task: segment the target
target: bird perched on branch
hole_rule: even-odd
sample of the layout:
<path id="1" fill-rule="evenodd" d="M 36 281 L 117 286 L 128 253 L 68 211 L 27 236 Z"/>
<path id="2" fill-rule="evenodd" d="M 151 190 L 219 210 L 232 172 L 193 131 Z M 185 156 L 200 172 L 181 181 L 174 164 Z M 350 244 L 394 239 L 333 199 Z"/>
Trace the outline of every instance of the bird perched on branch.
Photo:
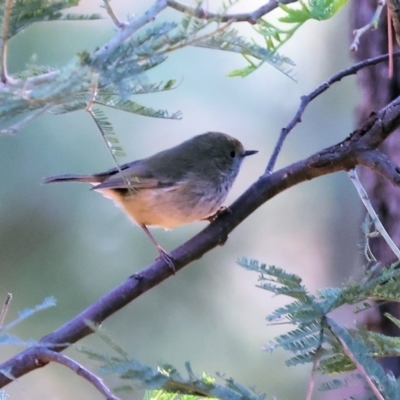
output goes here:
<path id="1" fill-rule="evenodd" d="M 137 160 L 103 172 L 90 175 L 78 175 L 72 174 L 53 176 L 45 179 L 44 183 L 63 182 L 72 181 L 89 183 L 93 185 L 92 189 L 113 200 L 122 208 L 135 223 L 139 225 L 157 248 L 160 257 L 167 262 L 173 271 L 175 270 L 172 258 L 157 242 L 148 230 L 147 226 L 154 226 L 170 229 L 180 225 L 200 220 L 208 219 L 217 213 L 225 199 L 238 173 L 243 160 L 247 156 L 257 153 L 253 150 L 245 150 L 241 142 L 233 137 L 223 133 L 215 132 L 209 132 L 194 137 L 176 146 L 144 159 Z"/>

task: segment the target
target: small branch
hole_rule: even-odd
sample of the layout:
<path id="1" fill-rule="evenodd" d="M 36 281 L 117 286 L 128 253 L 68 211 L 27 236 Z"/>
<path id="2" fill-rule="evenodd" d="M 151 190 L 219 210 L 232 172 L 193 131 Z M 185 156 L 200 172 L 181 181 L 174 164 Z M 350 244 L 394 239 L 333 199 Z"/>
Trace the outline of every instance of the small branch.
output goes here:
<path id="1" fill-rule="evenodd" d="M 120 400 L 118 397 L 114 396 L 112 392 L 105 386 L 101 379 L 78 363 L 72 359 L 64 355 L 48 349 L 44 348 L 40 348 L 35 353 L 38 361 L 42 363 L 46 364 L 50 362 L 54 362 L 62 365 L 70 369 L 93 385 L 107 400 Z"/>
<path id="2" fill-rule="evenodd" d="M 394 67 L 393 52 L 393 44 L 392 23 L 390 14 L 391 14 L 389 7 L 388 9 L 387 7 L 387 21 L 388 41 L 388 51 L 389 57 L 388 76 L 390 80 L 393 76 Z"/>
<path id="3" fill-rule="evenodd" d="M 203 35 L 204 36 L 194 37 L 192 40 L 185 43 L 176 45 L 169 48 L 160 54 L 166 54 L 188 46 L 197 46 L 201 47 L 201 42 L 216 35 L 217 33 L 222 32 L 229 27 L 232 23 L 232 21 L 230 21 L 221 26 L 218 26 L 215 30 Z"/>
<path id="4" fill-rule="evenodd" d="M 30 77 L 26 79 L 25 83 L 24 90 L 29 90 L 34 86 L 40 85 L 51 82 L 55 79 L 60 75 L 60 70 L 54 70 L 56 71 L 52 71 L 39 75 Z"/>
<path id="5" fill-rule="evenodd" d="M 91 59 L 91 64 L 95 66 L 102 63 L 105 57 L 113 51 L 117 47 L 131 36 L 138 30 L 154 19 L 157 15 L 167 7 L 167 0 L 156 0 L 154 4 L 144 13 L 140 16 L 134 19 L 121 30 L 106 44 L 94 53 Z"/>
<path id="6" fill-rule="evenodd" d="M 18 132 L 22 127 L 41 115 L 50 109 L 53 105 L 54 104 L 46 104 L 45 106 L 32 112 L 25 118 L 19 122 L 11 126 L 11 127 L 0 130 L 0 135 L 14 134 Z"/>
<path id="7" fill-rule="evenodd" d="M 246 13 L 229 14 L 223 15 L 216 13 L 209 12 L 201 7 L 191 7 L 174 0 L 167 0 L 168 6 L 176 10 L 194 17 L 201 19 L 216 20 L 220 22 L 247 22 L 251 24 L 256 24 L 258 19 L 268 13 L 277 8 L 279 3 L 283 4 L 287 4 L 292 3 L 298 0 L 271 0 L 267 3 L 252 12 Z"/>
<path id="8" fill-rule="evenodd" d="M 395 163 L 388 157 L 384 154 L 378 150 L 374 150 L 370 151 L 361 153 L 358 159 L 359 164 L 364 166 L 379 174 L 385 178 L 389 181 L 395 186 L 400 186 L 400 170 L 399 166 Z"/>
<path id="9" fill-rule="evenodd" d="M 2 83 L 7 83 L 8 79 L 7 70 L 7 65 L 6 61 L 7 57 L 7 45 L 9 30 L 9 26 L 13 4 L 13 0 L 5 0 L 4 10 L 2 31 L 1 52 L 1 66 L 0 79 Z"/>
<path id="10" fill-rule="evenodd" d="M 285 140 L 288 135 L 298 123 L 300 123 L 303 114 L 308 104 L 321 94 L 325 92 L 333 84 L 340 81 L 345 77 L 356 74 L 360 70 L 364 68 L 378 64 L 388 59 L 388 54 L 380 56 L 370 59 L 364 60 L 335 74 L 309 94 L 301 97 L 300 105 L 295 115 L 286 127 L 282 128 L 280 135 L 274 149 L 267 166 L 265 173 L 270 174 L 273 170 Z M 395 52 L 392 57 L 400 57 L 400 52 Z"/>
<path id="11" fill-rule="evenodd" d="M 127 24 L 128 23 L 124 22 L 119 21 L 119 20 L 115 14 L 110 4 L 110 0 L 103 0 L 104 4 L 104 8 L 105 8 L 108 14 L 113 22 L 118 28 L 123 29 Z"/>
<path id="12" fill-rule="evenodd" d="M 375 395 L 378 400 L 385 400 L 385 398 L 382 394 L 374 381 L 368 373 L 365 368 L 360 362 L 357 357 L 350 349 L 346 342 L 338 331 L 336 327 L 336 323 L 332 320 L 326 316 L 327 325 L 329 329 L 336 338 L 340 343 L 344 352 L 349 358 L 356 368 L 364 378 Z"/>
<path id="13" fill-rule="evenodd" d="M 371 218 L 376 230 L 379 232 L 390 248 L 398 259 L 400 260 L 400 251 L 389 235 L 385 229 L 373 207 L 370 201 L 367 193 L 361 183 L 354 168 L 348 172 L 349 177 L 354 185 L 360 198 L 367 210 L 367 211 Z"/>
<path id="14" fill-rule="evenodd" d="M 12 300 L 12 295 L 11 293 L 7 293 L 7 295 L 5 301 L 4 301 L 2 309 L 0 313 L 0 328 L 3 326 L 4 320 L 7 314 L 11 300 Z"/>
<path id="15" fill-rule="evenodd" d="M 312 400 L 312 395 L 314 390 L 316 373 L 320 362 L 320 354 L 322 351 L 322 347 L 324 335 L 324 328 L 326 324 L 326 320 L 324 316 L 322 319 L 321 317 L 321 325 L 319 337 L 319 341 L 317 349 L 316 349 L 313 361 L 312 373 L 311 373 L 309 385 L 306 397 L 306 400 Z"/>
<path id="16" fill-rule="evenodd" d="M 385 5 L 386 1 L 384 0 L 378 0 L 377 7 L 375 12 L 370 22 L 361 28 L 353 31 L 354 38 L 349 50 L 354 52 L 358 50 L 358 47 L 361 36 L 366 32 L 371 29 L 376 29 L 376 28 L 378 24 L 381 13 Z"/>

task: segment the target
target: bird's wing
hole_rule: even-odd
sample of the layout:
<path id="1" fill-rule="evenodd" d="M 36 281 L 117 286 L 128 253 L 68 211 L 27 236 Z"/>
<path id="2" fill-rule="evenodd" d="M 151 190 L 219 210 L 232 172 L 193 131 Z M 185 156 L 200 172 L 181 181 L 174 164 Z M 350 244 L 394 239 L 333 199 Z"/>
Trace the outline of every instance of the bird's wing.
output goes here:
<path id="1" fill-rule="evenodd" d="M 120 171 L 116 168 L 111 169 L 101 174 L 107 176 L 100 184 L 93 187 L 94 190 L 103 189 L 140 189 L 149 188 L 147 189 L 156 188 L 168 188 L 172 189 L 177 186 L 177 183 L 164 177 L 155 178 L 152 172 L 145 163 L 141 162 L 143 160 L 139 160 L 131 163 L 125 164 L 120 167 Z"/>

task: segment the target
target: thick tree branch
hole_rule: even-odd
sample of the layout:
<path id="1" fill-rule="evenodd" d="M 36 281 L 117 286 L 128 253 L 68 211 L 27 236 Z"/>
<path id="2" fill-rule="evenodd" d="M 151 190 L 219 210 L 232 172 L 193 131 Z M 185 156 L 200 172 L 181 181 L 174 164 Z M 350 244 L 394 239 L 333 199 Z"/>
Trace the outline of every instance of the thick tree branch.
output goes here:
<path id="1" fill-rule="evenodd" d="M 371 115 L 362 127 L 354 132 L 346 139 L 336 145 L 323 150 L 304 160 L 295 163 L 271 174 L 264 174 L 230 206 L 231 213 L 224 213 L 201 232 L 171 253 L 175 261 L 176 272 L 180 270 L 194 260 L 201 258 L 204 254 L 225 241 L 229 233 L 260 206 L 278 194 L 299 183 L 338 171 L 347 171 L 358 165 L 361 154 L 373 150 L 395 129 L 400 125 L 400 96 L 376 114 Z M 66 343 L 74 343 L 93 332 L 86 322 L 88 320 L 98 324 L 141 295 L 171 276 L 172 271 L 164 261 L 158 260 L 144 269 L 139 273 L 132 276 L 119 286 L 98 300 L 77 316 L 55 331 L 43 337 L 40 341 L 44 347 L 54 344 L 51 349 L 58 352 L 67 347 Z M 38 365 L 35 354 L 38 350 L 37 346 L 24 350 L 0 366 L 0 371 L 7 371 L 6 375 L 0 373 L 0 388 L 11 381 L 10 376 L 17 378 L 44 365 Z"/>

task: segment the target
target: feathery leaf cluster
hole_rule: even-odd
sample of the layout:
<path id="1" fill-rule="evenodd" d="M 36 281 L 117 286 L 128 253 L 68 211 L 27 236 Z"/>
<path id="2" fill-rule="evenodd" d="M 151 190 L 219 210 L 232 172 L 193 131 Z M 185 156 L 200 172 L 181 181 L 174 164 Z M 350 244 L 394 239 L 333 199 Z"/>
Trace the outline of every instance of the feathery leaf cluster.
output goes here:
<path id="1" fill-rule="evenodd" d="M 342 288 L 327 288 L 319 291 L 315 294 L 310 293 L 297 275 L 288 273 L 274 266 L 268 266 L 257 261 L 244 258 L 237 261 L 242 267 L 259 273 L 258 287 L 278 295 L 284 294 L 295 300 L 276 310 L 266 318 L 270 324 L 286 323 L 295 326 L 292 330 L 277 337 L 264 348 L 269 351 L 279 348 L 289 351 L 292 355 L 285 363 L 290 366 L 318 361 L 319 369 L 321 373 L 338 374 L 361 369 L 364 376 L 372 381 L 384 398 L 396 399 L 400 398 L 400 392 L 397 388 L 400 384 L 390 374 L 386 374 L 375 360 L 386 356 L 400 356 L 400 338 L 387 336 L 371 331 L 360 325 L 355 328 L 347 329 L 340 326 L 327 315 L 343 305 L 355 305 L 361 302 L 365 310 L 369 300 L 390 301 L 399 301 L 400 297 L 398 289 L 400 281 L 400 271 L 398 263 L 383 268 L 378 264 L 367 270 L 360 282 L 347 284 Z M 323 389 L 332 389 L 344 384 L 333 381 L 324 385 Z M 399 327 L 400 321 L 392 316 L 386 315 Z M 358 307 L 355 311 L 359 312 L 362 308 Z"/>
<path id="2" fill-rule="evenodd" d="M 15 0 L 12 8 L 11 17 L 9 22 L 8 39 L 9 39 L 33 23 L 43 21 L 68 20 L 78 20 L 99 19 L 101 15 L 97 14 L 84 15 L 64 14 L 63 15 L 62 10 L 78 5 L 79 0 Z M 2 26 L 3 22 L 5 0 L 0 0 L 0 23 Z"/>
<path id="3" fill-rule="evenodd" d="M 283 23 L 282 28 L 275 23 L 269 21 L 265 18 L 260 18 L 254 26 L 255 31 L 262 36 L 265 45 L 264 52 L 268 51 L 271 55 L 276 53 L 295 33 L 305 22 L 312 19 L 321 21 L 332 18 L 349 0 L 298 0 L 298 6 L 291 6 L 278 2 L 278 6 L 285 14 L 277 19 L 278 23 Z M 240 76 L 244 77 L 252 73 L 262 65 L 264 61 L 257 63 L 247 57 L 251 54 L 242 53 L 250 64 L 244 68 L 230 72 L 230 76 Z M 270 63 L 292 78 L 293 76 L 292 71 L 286 67 L 287 64 L 292 65 L 288 59 L 279 55 L 274 63 Z"/>
<path id="4" fill-rule="evenodd" d="M 88 321 L 88 325 L 117 355 L 111 356 L 95 352 L 85 347 L 77 349 L 89 357 L 89 358 L 102 363 L 99 372 L 103 375 L 107 375 L 111 374 L 116 375 L 127 383 L 115 389 L 116 392 L 133 390 L 133 383 L 148 390 L 145 399 L 161 398 L 167 400 L 172 400 L 178 395 L 181 400 L 191 400 L 200 397 L 218 398 L 224 400 L 265 400 L 266 395 L 262 393 L 258 393 L 253 389 L 249 389 L 235 381 L 234 379 L 225 377 L 221 374 L 217 374 L 217 378 L 223 382 L 223 384 L 217 383 L 216 379 L 203 372 L 199 377 L 193 372 L 189 362 L 185 363 L 187 377 L 182 376 L 174 366 L 170 365 L 164 365 L 154 368 L 144 365 L 132 358 L 101 329 L 94 324 Z M 133 381 L 132 385 L 129 381 Z"/>
<path id="5" fill-rule="evenodd" d="M 119 44 L 115 46 L 103 46 L 103 51 L 77 53 L 77 58 L 61 69 L 55 69 L 33 65 L 27 65 L 25 70 L 11 77 L 3 70 L 6 85 L 0 85 L 0 122 L 3 124 L 16 117 L 20 118 L 20 122 L 2 130 L 0 133 L 15 133 L 26 123 L 44 112 L 57 114 L 86 109 L 89 104 L 97 104 L 145 116 L 160 118 L 177 119 L 181 117 L 179 112 L 170 113 L 164 110 L 156 110 L 133 101 L 131 97 L 135 95 L 170 90 L 176 87 L 176 81 L 171 79 L 164 83 L 154 83 L 149 81 L 146 73 L 165 61 L 170 53 L 188 46 L 199 46 L 243 54 L 247 58 L 269 63 L 289 76 L 292 76 L 292 61 L 245 39 L 235 30 L 230 27 L 231 23 L 223 23 L 217 19 L 213 20 L 205 20 L 184 14 L 180 21 L 143 23 L 143 29 L 133 29 L 132 34 L 125 39 L 121 39 L 129 24 L 135 24 L 139 17 L 126 23 L 127 25 L 118 32 L 113 40 Z M 7 40 L 34 22 L 56 20 L 89 19 L 99 18 L 99 15 L 73 15 L 64 13 L 66 8 L 77 5 L 80 0 L 21 0 L 5 3 L 9 0 L 0 0 L 0 22 L 8 27 Z M 221 15 L 227 11 L 234 1 L 228 1 L 221 9 Z M 24 114 L 28 116 L 21 120 Z M 6 20 L 7 7 L 9 7 Z"/>
<path id="6" fill-rule="evenodd" d="M 24 340 L 14 335 L 9 334 L 8 332 L 17 325 L 38 312 L 45 310 L 56 305 L 56 301 L 54 297 L 49 297 L 44 299 L 42 303 L 37 305 L 32 308 L 27 308 L 19 312 L 18 313 L 18 317 L 14 320 L 5 325 L 0 327 L 0 345 L 22 346 L 27 347 L 37 345 L 37 341 L 33 339 Z"/>

